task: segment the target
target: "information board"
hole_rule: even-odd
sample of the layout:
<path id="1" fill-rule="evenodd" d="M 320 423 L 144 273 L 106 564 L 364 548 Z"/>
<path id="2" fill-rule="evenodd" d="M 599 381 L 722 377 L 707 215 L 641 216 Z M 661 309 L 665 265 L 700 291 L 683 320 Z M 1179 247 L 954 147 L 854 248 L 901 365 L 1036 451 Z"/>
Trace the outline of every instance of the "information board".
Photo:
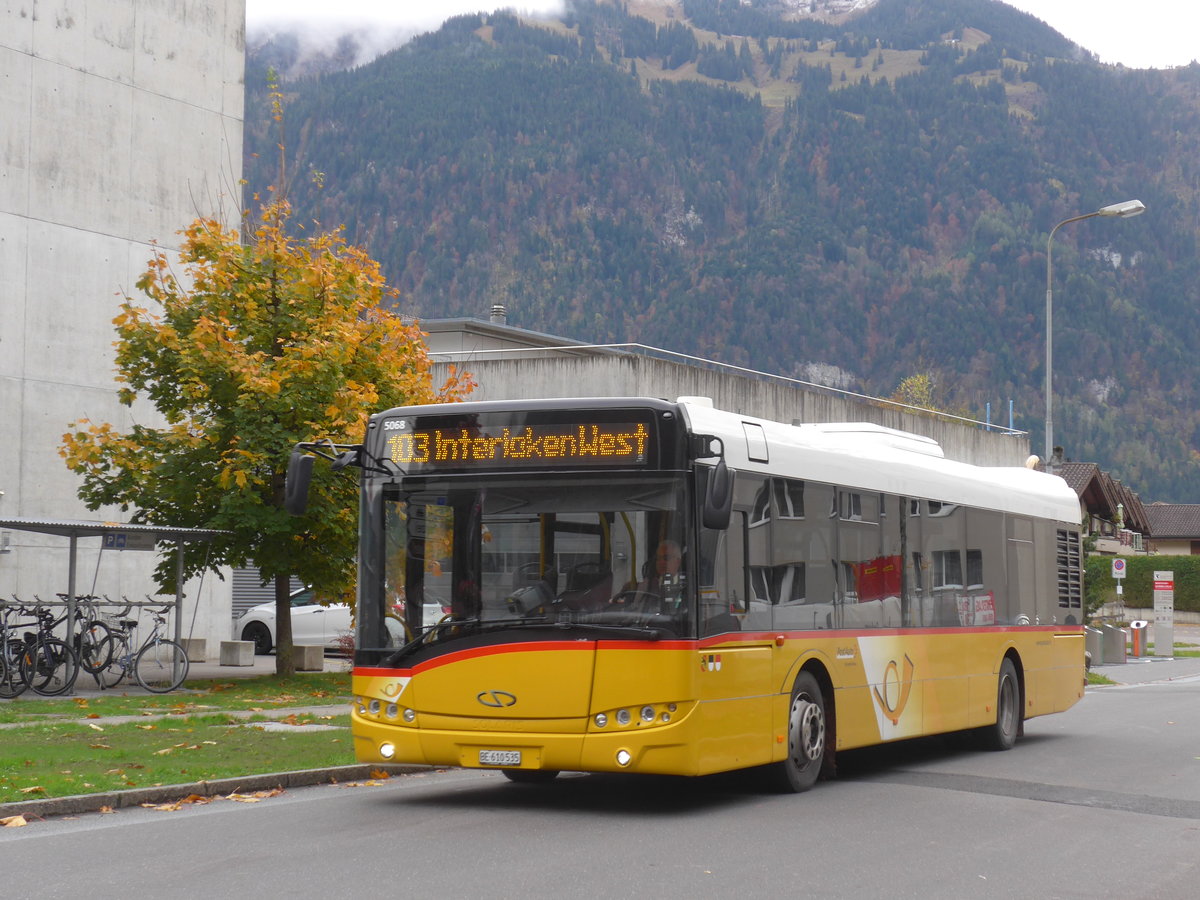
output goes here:
<path id="1" fill-rule="evenodd" d="M 1174 581 L 1173 571 L 1154 571 L 1153 576 L 1154 620 L 1155 630 L 1155 656 L 1164 657 L 1173 657 L 1173 643 Z"/>

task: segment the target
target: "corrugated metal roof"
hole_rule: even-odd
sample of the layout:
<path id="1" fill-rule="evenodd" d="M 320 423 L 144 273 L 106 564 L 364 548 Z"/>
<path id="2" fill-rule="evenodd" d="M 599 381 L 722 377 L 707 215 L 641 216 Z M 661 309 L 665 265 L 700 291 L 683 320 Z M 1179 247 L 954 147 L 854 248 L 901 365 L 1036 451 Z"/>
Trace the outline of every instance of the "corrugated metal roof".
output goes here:
<path id="1" fill-rule="evenodd" d="M 231 534 L 223 530 L 190 528 L 157 525 L 79 520 L 64 520 L 25 518 L 0 518 L 0 528 L 10 529 L 69 537 L 101 536 L 119 533 L 134 533 L 154 536 L 156 540 L 204 541 Z"/>

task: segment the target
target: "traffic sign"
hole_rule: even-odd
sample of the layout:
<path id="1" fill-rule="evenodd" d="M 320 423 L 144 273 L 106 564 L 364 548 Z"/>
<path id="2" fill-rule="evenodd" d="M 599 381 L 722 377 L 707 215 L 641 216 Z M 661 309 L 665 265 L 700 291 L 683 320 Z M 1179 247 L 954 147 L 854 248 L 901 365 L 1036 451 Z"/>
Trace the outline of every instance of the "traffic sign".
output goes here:
<path id="1" fill-rule="evenodd" d="M 108 550 L 129 550 L 152 551 L 156 549 L 156 535 L 151 532 L 133 532 L 117 531 L 103 534 L 103 549 Z"/>
<path id="2" fill-rule="evenodd" d="M 1112 561 L 1112 577 L 1115 579 L 1123 579 L 1126 575 L 1126 560 L 1122 558 L 1114 558 Z"/>

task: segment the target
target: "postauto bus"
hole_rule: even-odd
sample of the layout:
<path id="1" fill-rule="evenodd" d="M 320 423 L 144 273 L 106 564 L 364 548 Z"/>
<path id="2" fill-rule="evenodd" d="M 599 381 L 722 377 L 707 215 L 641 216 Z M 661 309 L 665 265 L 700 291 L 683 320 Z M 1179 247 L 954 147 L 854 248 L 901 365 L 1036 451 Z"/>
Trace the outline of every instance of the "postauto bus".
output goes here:
<path id="1" fill-rule="evenodd" d="M 1079 515 L 1075 493 L 1059 478 L 1025 468 L 980 467 L 948 460 L 929 438 L 867 424 L 783 424 L 714 409 L 705 399 L 589 399 L 455 403 L 390 409 L 371 417 L 362 445 L 301 444 L 293 454 L 288 483 L 289 507 L 302 510 L 315 453 L 361 470 L 361 528 L 353 687 L 353 734 L 358 760 L 496 769 L 513 781 L 543 781 L 562 771 L 654 773 L 695 776 L 757 766 L 783 790 L 802 791 L 833 771 L 836 751 L 926 735 L 972 730 L 988 748 L 1010 749 L 1028 718 L 1066 710 L 1082 696 L 1085 677 Z M 424 620 L 428 596 L 440 597 L 450 613 Z"/>

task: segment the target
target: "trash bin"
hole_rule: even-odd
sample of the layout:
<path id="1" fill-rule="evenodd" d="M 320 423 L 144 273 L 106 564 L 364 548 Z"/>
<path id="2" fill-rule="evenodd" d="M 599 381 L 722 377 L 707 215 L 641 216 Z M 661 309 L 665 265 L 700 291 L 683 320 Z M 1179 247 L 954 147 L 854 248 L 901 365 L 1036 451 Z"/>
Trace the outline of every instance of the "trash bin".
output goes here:
<path id="1" fill-rule="evenodd" d="M 1085 626 L 1085 648 L 1090 657 L 1090 663 L 1092 666 L 1103 665 L 1104 661 L 1102 633 L 1099 629 L 1089 626 Z"/>
<path id="2" fill-rule="evenodd" d="M 1102 639 L 1104 651 L 1104 665 L 1126 663 L 1126 638 L 1124 629 L 1110 624 L 1104 624 L 1102 628 Z"/>
<path id="3" fill-rule="evenodd" d="M 1148 655 L 1147 641 L 1148 639 L 1148 622 L 1144 620 L 1136 620 L 1131 622 L 1129 627 L 1131 642 L 1131 655 L 1136 658 L 1140 657 L 1144 657 Z"/>

